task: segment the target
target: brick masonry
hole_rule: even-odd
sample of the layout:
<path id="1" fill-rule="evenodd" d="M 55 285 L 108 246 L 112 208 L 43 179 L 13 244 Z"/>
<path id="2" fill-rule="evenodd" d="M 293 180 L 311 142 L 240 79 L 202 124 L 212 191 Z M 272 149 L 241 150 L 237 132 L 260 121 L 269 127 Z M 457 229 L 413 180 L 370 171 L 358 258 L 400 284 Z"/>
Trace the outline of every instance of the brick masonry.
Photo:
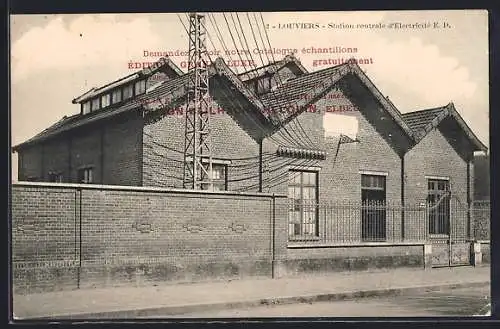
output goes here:
<path id="1" fill-rule="evenodd" d="M 275 265 L 276 275 L 333 269 L 359 269 L 374 267 L 423 265 L 423 245 L 361 246 L 326 248 L 291 248 L 288 244 L 288 209 L 285 203 L 276 206 L 275 238 L 271 234 L 269 197 L 221 196 L 217 194 L 186 194 L 83 188 L 82 193 L 68 189 L 14 187 L 13 211 L 16 243 L 15 276 L 20 291 L 34 289 L 63 289 L 76 286 L 85 287 L 163 281 L 189 281 L 201 279 L 250 275 L 271 275 Z M 387 200 L 392 203 L 401 202 L 401 173 L 402 159 L 369 121 L 364 113 L 375 109 L 359 110 L 344 97 L 332 97 L 340 91 L 334 90 L 316 103 L 306 112 L 263 143 L 263 192 L 287 195 L 288 168 L 293 167 L 316 168 L 319 173 L 319 202 L 361 199 L 361 170 L 387 172 Z M 180 112 L 173 112 L 155 122 L 134 112 L 100 126 L 88 127 L 83 134 L 75 134 L 23 151 L 20 158 L 20 179 L 30 176 L 45 180 L 49 171 L 59 171 L 75 181 L 77 168 L 90 164 L 96 166 L 95 177 L 98 183 L 113 185 L 138 185 L 171 188 L 182 188 L 182 168 L 184 141 L 184 120 L 182 107 Z M 439 130 L 434 130 L 404 156 L 404 196 L 406 205 L 425 200 L 427 193 L 426 175 L 449 177 L 454 197 L 463 204 L 467 204 L 467 163 L 454 150 Z M 228 190 L 258 192 L 259 146 L 216 103 L 212 103 L 213 157 L 228 160 Z M 356 118 L 358 125 L 357 142 L 339 145 L 338 138 L 326 137 L 323 123 L 326 107 L 340 104 L 354 110 L 329 116 L 346 115 Z M 293 159 L 275 156 L 278 145 L 326 150 L 326 160 Z M 425 234 L 426 223 L 405 216 L 404 238 Z M 358 240 L 360 233 L 360 220 L 355 218 L 340 233 L 343 240 Z M 389 235 L 395 239 L 402 238 L 401 216 L 395 214 L 387 226 Z M 456 238 L 465 238 L 467 218 L 456 217 Z M 329 229 L 320 223 L 320 232 Z M 83 265 L 75 269 L 75 259 Z M 30 225 L 41 225 L 33 232 Z M 35 211 L 41 206 L 41 216 Z M 60 235 L 50 233 L 54 228 Z"/>
<path id="2" fill-rule="evenodd" d="M 417 204 L 426 201 L 428 189 L 426 176 L 436 176 L 449 178 L 449 182 L 452 193 L 452 202 L 451 213 L 451 217 L 453 221 L 454 237 L 460 239 L 465 239 L 467 236 L 467 217 L 463 215 L 468 206 L 467 191 L 467 163 L 452 147 L 443 135 L 438 129 L 434 129 L 418 144 L 405 155 L 405 197 L 407 201 Z M 411 234 L 411 231 L 421 227 L 426 227 L 426 223 L 418 222 L 406 222 L 405 229 L 406 234 Z M 471 162 L 470 169 L 470 183 L 469 187 L 472 192 L 473 178 L 473 166 Z"/>
<path id="3" fill-rule="evenodd" d="M 104 121 L 98 125 L 89 125 L 65 134 L 53 139 L 49 139 L 36 145 L 27 147 L 20 152 L 19 175 L 19 180 L 48 181 L 49 172 L 63 174 L 63 182 L 77 182 L 79 169 L 86 167 L 93 167 L 94 183 L 114 185 L 141 185 L 141 165 L 142 143 L 142 116 L 137 112 L 132 112 L 125 115 L 116 117 L 111 121 Z"/>
<path id="4" fill-rule="evenodd" d="M 121 190 L 106 188 L 100 189 L 81 187 L 28 186 L 22 185 L 13 185 L 13 218 L 12 239 L 13 261 L 13 282 L 15 293 L 23 293 L 78 288 L 151 283 L 169 281 L 190 281 L 251 276 L 272 276 L 272 253 L 273 197 L 265 195 L 210 193 L 187 193 L 167 191 Z M 281 202 L 286 198 L 275 198 L 274 204 Z"/>

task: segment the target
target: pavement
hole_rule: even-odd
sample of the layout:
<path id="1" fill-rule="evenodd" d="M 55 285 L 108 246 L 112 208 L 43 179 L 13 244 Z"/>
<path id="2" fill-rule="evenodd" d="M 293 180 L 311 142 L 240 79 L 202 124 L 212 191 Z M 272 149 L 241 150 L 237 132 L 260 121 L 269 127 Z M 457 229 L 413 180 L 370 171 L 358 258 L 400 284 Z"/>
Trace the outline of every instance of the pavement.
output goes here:
<path id="1" fill-rule="evenodd" d="M 462 267 L 423 269 L 398 269 L 306 275 L 276 279 L 249 279 L 183 284 L 171 284 L 144 286 L 118 287 L 72 290 L 25 295 L 13 295 L 13 318 L 18 320 L 29 319 L 76 320 L 95 319 L 127 319 L 160 315 L 164 316 L 229 309 L 244 308 L 268 305 L 304 303 L 347 300 L 365 297 L 392 296 L 435 290 L 482 286 L 490 283 L 490 266 L 470 267 Z"/>

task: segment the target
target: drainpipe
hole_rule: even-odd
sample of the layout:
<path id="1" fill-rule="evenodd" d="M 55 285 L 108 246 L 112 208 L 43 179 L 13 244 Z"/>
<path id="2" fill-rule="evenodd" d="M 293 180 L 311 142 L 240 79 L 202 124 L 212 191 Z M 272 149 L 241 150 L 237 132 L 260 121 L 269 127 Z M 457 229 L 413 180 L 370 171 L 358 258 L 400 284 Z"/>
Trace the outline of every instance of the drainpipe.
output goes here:
<path id="1" fill-rule="evenodd" d="M 271 276 L 273 280 L 275 277 L 275 260 L 276 262 L 275 255 L 275 247 L 276 223 L 276 213 L 275 209 L 276 205 L 275 199 L 276 199 L 274 194 L 273 192 L 272 199 L 272 228 L 271 226 L 272 232 L 272 236 L 271 257 Z"/>
<path id="2" fill-rule="evenodd" d="M 71 183 L 72 181 L 72 164 L 71 166 L 72 158 L 72 140 L 71 135 L 68 134 L 68 171 L 67 182 Z"/>
<path id="3" fill-rule="evenodd" d="M 259 141 L 259 192 L 263 192 L 263 139 L 262 137 Z"/>
<path id="4" fill-rule="evenodd" d="M 101 184 L 104 184 L 104 126 L 101 126 L 100 133 L 100 163 L 101 179 Z"/>
<path id="5" fill-rule="evenodd" d="M 405 186 L 405 169 L 404 171 L 405 166 L 404 157 L 404 153 L 401 157 L 401 241 L 404 241 L 405 237 Z"/>
<path id="6" fill-rule="evenodd" d="M 471 165 L 470 167 L 471 161 L 471 157 L 468 157 L 467 162 L 467 185 L 466 183 L 467 189 L 467 239 L 470 240 L 471 238 L 471 215 L 470 211 L 471 207 L 471 198 L 470 187 L 471 189 L 470 182 L 470 178 Z"/>

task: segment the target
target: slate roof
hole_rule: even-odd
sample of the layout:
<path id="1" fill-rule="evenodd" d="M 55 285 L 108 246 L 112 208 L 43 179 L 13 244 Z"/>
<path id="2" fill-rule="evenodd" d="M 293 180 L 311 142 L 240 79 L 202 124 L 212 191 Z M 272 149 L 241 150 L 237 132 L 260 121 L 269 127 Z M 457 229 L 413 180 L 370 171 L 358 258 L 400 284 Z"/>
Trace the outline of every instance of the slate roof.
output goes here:
<path id="1" fill-rule="evenodd" d="M 189 77 L 187 74 L 174 79 L 165 81 L 158 87 L 149 93 L 138 96 L 125 101 L 91 113 L 83 115 L 79 113 L 68 117 L 64 117 L 54 124 L 28 140 L 14 147 L 15 150 L 23 146 L 31 144 L 35 142 L 41 141 L 63 132 L 70 130 L 74 128 L 88 124 L 126 112 L 141 107 L 144 103 L 158 99 L 161 95 L 168 94 L 170 95 L 178 89 L 178 97 L 182 97 L 186 92 L 182 89 L 187 82 Z"/>
<path id="2" fill-rule="evenodd" d="M 476 151 L 487 151 L 487 147 L 483 144 L 473 132 L 460 115 L 452 102 L 444 106 L 410 112 L 409 112 L 402 115 L 404 119 L 414 132 L 418 142 L 423 139 L 426 135 L 440 124 L 445 118 L 452 117 L 457 123 L 474 147 Z"/>
<path id="3" fill-rule="evenodd" d="M 327 78 L 340 72 L 341 68 L 346 66 L 346 64 L 332 67 L 311 73 L 307 73 L 297 77 L 289 79 L 286 83 L 274 90 L 262 95 L 261 100 L 267 108 L 279 108 L 298 101 L 304 98 L 305 93 L 313 89 L 320 83 Z"/>
<path id="4" fill-rule="evenodd" d="M 403 118 L 407 123 L 413 131 L 418 132 L 425 131 L 425 129 L 437 116 L 445 111 L 446 106 L 443 106 L 435 108 L 420 110 L 416 111 L 402 114 Z"/>
<path id="5" fill-rule="evenodd" d="M 210 89 L 214 94 L 214 99 L 223 107 L 228 109 L 227 113 L 255 140 L 272 134 L 305 110 L 311 104 L 330 90 L 344 77 L 348 75 L 356 76 L 362 84 L 380 104 L 401 129 L 406 139 L 413 145 L 423 138 L 430 128 L 448 115 L 452 115 L 479 149 L 487 148 L 475 136 L 451 104 L 444 107 L 413 112 L 402 115 L 392 103 L 385 98 L 356 63 L 348 63 L 309 73 L 305 73 L 289 80 L 275 90 L 260 96 L 256 95 L 253 90 L 245 86 L 240 75 L 236 75 L 225 63 L 222 58 L 218 58 L 208 68 L 210 79 L 225 92 Z M 142 109 L 147 113 L 173 106 L 185 101 L 190 74 L 187 73 L 163 82 L 154 89 L 134 98 L 85 115 L 78 114 L 63 118 L 51 126 L 27 141 L 14 147 L 14 151 L 25 146 L 51 137 L 74 128 L 114 116 L 128 111 Z M 288 108 L 284 106 L 294 105 L 294 113 Z M 295 61 L 292 56 L 287 61 Z"/>
<path id="6" fill-rule="evenodd" d="M 172 77 L 178 77 L 184 74 L 184 72 L 178 68 L 176 64 L 172 62 L 169 58 L 160 58 L 157 62 L 150 66 L 126 76 L 105 85 L 100 87 L 93 87 L 88 91 L 72 100 L 72 103 L 80 103 L 85 101 L 105 91 L 122 85 L 129 82 L 142 78 L 150 76 L 159 71 L 164 71 L 166 70 L 170 72 Z"/>

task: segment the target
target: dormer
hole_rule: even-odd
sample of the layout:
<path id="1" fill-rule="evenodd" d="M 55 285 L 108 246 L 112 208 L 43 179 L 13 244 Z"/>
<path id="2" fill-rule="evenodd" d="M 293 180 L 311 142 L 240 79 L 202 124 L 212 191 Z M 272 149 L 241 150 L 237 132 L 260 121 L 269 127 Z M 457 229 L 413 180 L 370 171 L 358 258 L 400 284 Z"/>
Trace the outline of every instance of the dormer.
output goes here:
<path id="1" fill-rule="evenodd" d="M 275 89 L 279 85 L 283 84 L 290 79 L 300 76 L 308 72 L 298 59 L 292 55 L 287 55 L 282 60 L 239 74 L 239 78 L 243 81 L 246 86 L 254 91 L 258 95 L 264 94 Z"/>
<path id="2" fill-rule="evenodd" d="M 157 62 L 150 66 L 142 70 L 127 76 L 101 87 L 93 88 L 79 97 L 73 99 L 72 103 L 81 105 L 81 114 L 84 115 L 122 103 L 141 95 L 158 85 L 173 78 L 175 78 L 184 74 L 177 66 L 168 59 L 162 58 Z"/>

